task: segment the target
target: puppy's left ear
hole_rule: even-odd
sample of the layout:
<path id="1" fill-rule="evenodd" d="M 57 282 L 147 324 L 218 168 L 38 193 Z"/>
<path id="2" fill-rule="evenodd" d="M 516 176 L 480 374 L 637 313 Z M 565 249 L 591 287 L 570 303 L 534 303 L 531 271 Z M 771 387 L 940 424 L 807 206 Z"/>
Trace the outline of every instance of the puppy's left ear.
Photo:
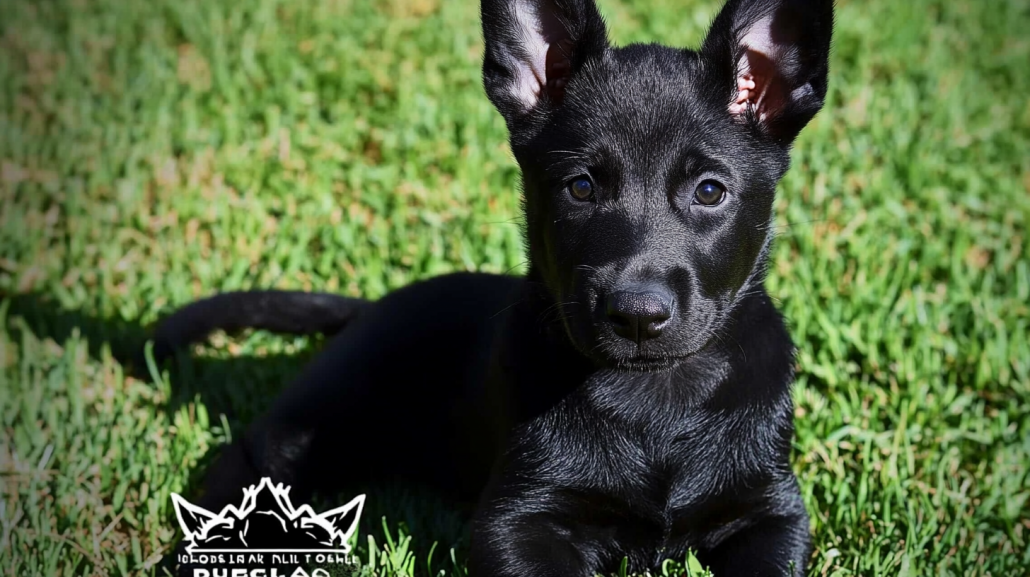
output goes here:
<path id="1" fill-rule="evenodd" d="M 701 50 L 702 57 L 708 64 L 709 77 L 707 81 L 720 88 L 719 95 L 725 95 L 728 113 L 741 122 L 756 123 L 763 132 L 779 143 L 788 146 L 823 105 L 827 89 L 828 62 L 833 24 L 833 0 L 729 0 L 715 19 Z"/>

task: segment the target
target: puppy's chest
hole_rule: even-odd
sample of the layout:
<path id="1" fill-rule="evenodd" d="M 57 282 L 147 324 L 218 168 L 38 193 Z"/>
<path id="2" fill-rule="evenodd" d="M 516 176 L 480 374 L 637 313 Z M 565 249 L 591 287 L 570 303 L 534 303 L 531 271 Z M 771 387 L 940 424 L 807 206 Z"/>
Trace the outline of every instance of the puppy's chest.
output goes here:
<path id="1" fill-rule="evenodd" d="M 778 457 L 771 444 L 754 425 L 734 418 L 714 419 L 698 415 L 670 424 L 652 423 L 637 427 L 604 426 L 586 427 L 568 438 L 567 444 L 553 446 L 545 465 L 539 472 L 568 496 L 571 516 L 582 518 L 574 509 L 589 509 L 599 532 L 616 536 L 648 535 L 647 543 L 656 547 L 676 544 L 697 547 L 705 535 L 731 525 L 752 511 L 763 498 Z"/>
<path id="2" fill-rule="evenodd" d="M 679 427 L 649 427 L 607 435 L 606 440 L 593 443 L 593 450 L 605 455 L 615 474 L 594 479 L 596 490 L 624 496 L 627 502 L 643 505 L 668 513 L 688 509 L 715 496 L 758 481 L 763 476 L 764 464 L 770 459 L 759 446 L 739 442 L 754 435 L 744 427 L 726 423 L 699 422 L 685 423 Z M 627 465 L 619 469 L 619 461 Z"/>

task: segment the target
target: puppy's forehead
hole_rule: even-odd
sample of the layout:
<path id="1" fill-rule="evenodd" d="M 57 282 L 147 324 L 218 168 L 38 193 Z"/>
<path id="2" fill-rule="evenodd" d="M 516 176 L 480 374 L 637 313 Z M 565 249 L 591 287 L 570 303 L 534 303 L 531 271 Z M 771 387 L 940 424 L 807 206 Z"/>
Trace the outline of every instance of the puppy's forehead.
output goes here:
<path id="1" fill-rule="evenodd" d="M 656 45 L 632 45 L 627 47 L 608 50 L 604 56 L 589 63 L 569 87 L 566 102 L 565 128 L 575 131 L 586 140 L 602 140 L 621 149 L 651 150 L 655 152 L 675 143 L 701 143 L 705 134 L 717 129 L 721 116 L 715 87 L 703 86 L 701 63 L 695 52 Z"/>

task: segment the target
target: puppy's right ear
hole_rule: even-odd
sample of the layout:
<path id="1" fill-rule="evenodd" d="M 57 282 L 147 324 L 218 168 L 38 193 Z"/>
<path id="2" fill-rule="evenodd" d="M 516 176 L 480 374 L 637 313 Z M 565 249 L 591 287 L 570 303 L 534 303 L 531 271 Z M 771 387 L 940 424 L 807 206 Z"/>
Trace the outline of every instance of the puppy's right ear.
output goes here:
<path id="1" fill-rule="evenodd" d="M 558 106 L 563 102 L 566 85 L 589 57 L 601 55 L 608 45 L 605 26 L 593 0 L 482 0 L 481 13 L 485 43 L 483 71 L 484 83 L 488 96 L 511 127 L 513 123 L 544 106 Z"/>
<path id="2" fill-rule="evenodd" d="M 827 90 L 828 67 L 833 23 L 833 0 L 728 0 L 716 18 L 701 50 L 709 76 L 706 81 L 716 93 L 722 93 L 731 116 L 743 122 L 752 123 L 778 142 L 788 146 L 822 106 Z"/>

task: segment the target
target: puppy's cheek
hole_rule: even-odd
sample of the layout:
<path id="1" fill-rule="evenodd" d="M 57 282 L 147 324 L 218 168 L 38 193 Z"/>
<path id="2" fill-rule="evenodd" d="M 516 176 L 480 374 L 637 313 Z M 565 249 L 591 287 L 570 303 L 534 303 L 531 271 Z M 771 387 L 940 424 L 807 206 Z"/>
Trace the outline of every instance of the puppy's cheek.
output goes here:
<path id="1" fill-rule="evenodd" d="M 582 339 L 581 333 L 582 333 L 581 323 L 577 316 L 576 311 L 574 306 L 570 306 L 566 303 L 558 304 L 557 314 L 558 320 L 568 339 L 574 346 L 578 348 Z"/>
<path id="2" fill-rule="evenodd" d="M 596 346 L 599 336 L 599 328 L 593 317 L 590 313 L 590 309 L 585 306 L 579 306 L 573 315 L 573 326 L 574 336 L 576 340 L 576 346 L 583 350 L 591 350 Z"/>
<path id="3" fill-rule="evenodd" d="M 696 304 L 678 317 L 667 333 L 668 338 L 664 344 L 670 348 L 669 353 L 675 356 L 684 356 L 696 353 L 712 338 L 713 330 L 710 303 L 704 302 L 700 303 Z"/>

